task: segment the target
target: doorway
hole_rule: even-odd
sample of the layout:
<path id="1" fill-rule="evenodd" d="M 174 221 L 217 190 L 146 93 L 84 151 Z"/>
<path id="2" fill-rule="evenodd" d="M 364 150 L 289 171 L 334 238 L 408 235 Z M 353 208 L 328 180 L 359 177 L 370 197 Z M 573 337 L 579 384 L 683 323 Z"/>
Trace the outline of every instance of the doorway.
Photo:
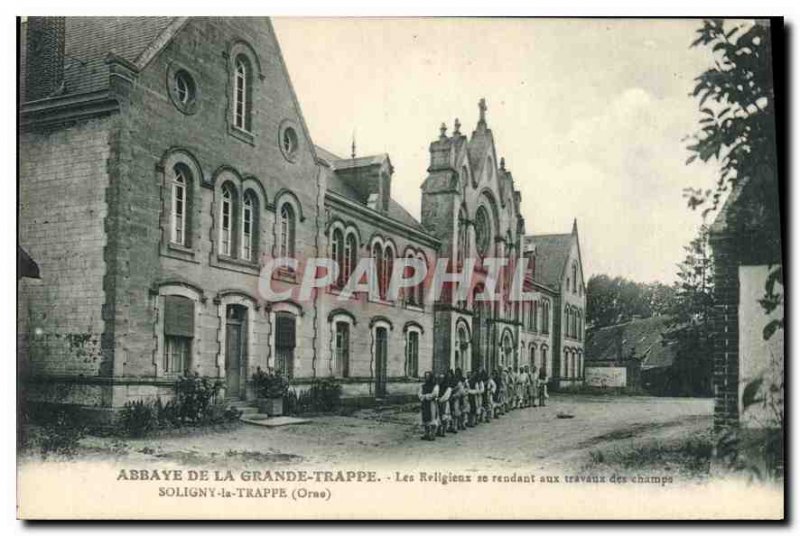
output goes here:
<path id="1" fill-rule="evenodd" d="M 275 339 L 275 346 L 276 358 L 275 360 L 276 372 L 289 379 L 293 378 L 294 355 L 296 344 L 296 319 L 293 314 L 284 312 L 276 312 Z"/>
<path id="2" fill-rule="evenodd" d="M 375 393 L 377 398 L 383 398 L 386 394 L 387 368 L 387 329 L 383 327 L 377 327 L 375 331 Z"/>
<path id="3" fill-rule="evenodd" d="M 246 307 L 238 305 L 229 305 L 226 309 L 226 329 L 225 368 L 226 398 L 240 398 L 242 389 L 242 374 L 243 368 L 247 361 L 246 350 L 246 321 L 247 311 Z"/>

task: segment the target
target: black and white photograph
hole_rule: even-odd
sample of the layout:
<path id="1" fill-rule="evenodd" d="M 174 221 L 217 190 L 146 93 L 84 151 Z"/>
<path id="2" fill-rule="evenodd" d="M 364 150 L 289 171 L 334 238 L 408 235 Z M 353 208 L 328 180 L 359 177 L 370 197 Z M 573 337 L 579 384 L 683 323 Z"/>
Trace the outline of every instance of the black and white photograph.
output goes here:
<path id="1" fill-rule="evenodd" d="M 785 519 L 785 247 L 787 236 L 785 33 L 783 18 L 367 17 L 233 16 L 21 16 L 17 17 L 16 336 L 17 516 L 22 519 L 313 519 L 384 520 Z"/>

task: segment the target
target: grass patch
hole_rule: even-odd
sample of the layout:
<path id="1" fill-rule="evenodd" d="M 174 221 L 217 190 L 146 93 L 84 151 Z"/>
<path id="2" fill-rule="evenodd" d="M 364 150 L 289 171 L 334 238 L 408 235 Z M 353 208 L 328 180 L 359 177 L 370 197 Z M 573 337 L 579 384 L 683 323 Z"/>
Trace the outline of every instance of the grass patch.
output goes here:
<path id="1" fill-rule="evenodd" d="M 654 441 L 642 444 L 636 444 L 626 447 L 612 447 L 605 449 L 597 449 L 590 452 L 590 462 L 585 466 L 586 470 L 595 471 L 599 469 L 606 469 L 615 471 L 624 470 L 635 470 L 643 472 L 657 471 L 662 474 L 664 471 L 682 474 L 693 477 L 708 477 L 713 448 L 713 443 L 710 432 L 674 441 Z"/>

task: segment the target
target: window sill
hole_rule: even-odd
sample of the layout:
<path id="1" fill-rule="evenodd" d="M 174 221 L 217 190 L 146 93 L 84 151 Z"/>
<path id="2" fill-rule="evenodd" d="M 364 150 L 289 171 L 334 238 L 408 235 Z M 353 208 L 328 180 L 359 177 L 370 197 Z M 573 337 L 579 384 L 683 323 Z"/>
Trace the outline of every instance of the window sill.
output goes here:
<path id="1" fill-rule="evenodd" d="M 371 303 L 373 303 L 392 307 L 396 306 L 396 303 L 382 298 L 375 298 L 371 297 L 367 300 Z"/>
<path id="2" fill-rule="evenodd" d="M 273 270 L 272 279 L 289 283 L 297 283 L 297 275 L 295 271 L 284 269 L 278 269 L 274 271 Z"/>
<path id="3" fill-rule="evenodd" d="M 216 254 L 212 254 L 210 265 L 214 267 L 236 271 L 249 274 L 258 275 L 260 270 L 258 263 L 237 258 Z"/>
<path id="4" fill-rule="evenodd" d="M 161 247 L 161 255 L 171 258 L 199 264 L 199 261 L 196 260 L 196 251 L 192 248 L 180 245 L 169 241 L 166 245 Z"/>
<path id="5" fill-rule="evenodd" d="M 255 147 L 255 138 L 252 133 L 238 127 L 229 124 L 229 134 L 238 139 Z"/>
<path id="6" fill-rule="evenodd" d="M 417 305 L 413 304 L 405 304 L 405 308 L 408 310 L 416 312 L 424 312 L 424 307 L 422 306 Z"/>

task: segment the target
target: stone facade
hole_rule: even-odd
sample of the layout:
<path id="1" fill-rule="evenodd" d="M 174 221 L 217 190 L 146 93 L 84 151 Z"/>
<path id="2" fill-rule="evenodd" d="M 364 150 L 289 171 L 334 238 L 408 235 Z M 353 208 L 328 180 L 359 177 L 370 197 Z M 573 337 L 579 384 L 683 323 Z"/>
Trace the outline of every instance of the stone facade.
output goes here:
<path id="1" fill-rule="evenodd" d="M 73 404 L 107 417 L 131 399 L 169 396 L 176 377 L 188 373 L 223 379 L 227 398 L 252 398 L 249 378 L 259 368 L 275 367 L 301 387 L 315 377 L 337 376 L 346 395 L 383 397 L 413 393 L 424 370 L 524 365 L 530 356 L 552 361 L 546 369 L 557 375 L 558 300 L 561 287 L 540 283 L 531 271 L 527 284 L 552 302 L 550 330 L 522 328 L 523 307 L 503 299 L 476 316 L 472 287 L 466 303 L 449 296 L 435 305 L 426 292 L 394 299 L 363 293 L 344 301 L 338 284 L 298 299 L 303 263 L 310 257 L 327 257 L 343 263 L 342 250 L 355 260 L 380 256 L 386 267 L 406 256 L 422 260 L 430 268 L 442 255 L 458 263 L 457 236 L 463 236 L 470 255 L 482 241 L 482 251 L 522 262 L 525 229 L 512 176 L 498 159 L 482 105 L 480 122 L 469 141 L 457 131 L 431 143 L 431 172 L 423 187 L 422 222 L 416 221 L 391 198 L 392 167 L 388 155 L 340 158 L 313 144 L 268 18 L 71 18 L 30 24 L 26 43 L 36 42 L 38 28 L 64 40 L 49 48 L 57 57 L 46 65 L 64 65 L 64 73 L 37 72 L 37 90 L 28 87 L 20 118 L 20 242 L 41 267 L 41 280 L 22 280 L 19 289 L 19 359 L 31 402 Z M 264 300 L 262 266 L 276 257 L 297 257 L 300 266 L 271 273 L 270 288 L 290 291 L 286 299 Z M 477 237 L 475 218 L 487 228 Z"/>

